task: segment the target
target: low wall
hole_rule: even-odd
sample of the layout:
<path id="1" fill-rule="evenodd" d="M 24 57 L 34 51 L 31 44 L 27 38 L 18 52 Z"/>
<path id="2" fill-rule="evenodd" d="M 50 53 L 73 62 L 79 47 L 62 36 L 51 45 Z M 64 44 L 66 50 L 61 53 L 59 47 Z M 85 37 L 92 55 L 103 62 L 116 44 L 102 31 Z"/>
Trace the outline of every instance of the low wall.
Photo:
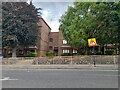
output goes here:
<path id="1" fill-rule="evenodd" d="M 58 56 L 51 58 L 43 57 L 39 57 L 32 61 L 34 62 L 31 64 L 35 64 L 33 65 L 38 64 L 93 64 L 93 60 L 95 60 L 95 63 L 98 64 L 117 64 L 118 62 L 118 55 L 82 55 L 78 56 Z"/>

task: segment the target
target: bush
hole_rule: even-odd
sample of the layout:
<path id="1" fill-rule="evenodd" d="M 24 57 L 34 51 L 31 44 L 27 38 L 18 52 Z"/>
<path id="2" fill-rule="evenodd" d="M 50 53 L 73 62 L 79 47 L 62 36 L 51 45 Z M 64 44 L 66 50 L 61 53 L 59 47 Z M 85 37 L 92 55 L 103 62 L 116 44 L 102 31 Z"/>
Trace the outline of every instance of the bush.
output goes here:
<path id="1" fill-rule="evenodd" d="M 102 55 L 102 52 L 96 52 L 95 55 Z"/>
<path id="2" fill-rule="evenodd" d="M 114 53 L 114 51 L 112 50 L 108 50 L 110 51 L 106 51 L 104 52 L 108 55 L 113 55 Z"/>
<path id="3" fill-rule="evenodd" d="M 61 54 L 61 56 L 71 56 L 73 54 L 69 53 L 65 53 Z"/>
<path id="4" fill-rule="evenodd" d="M 37 55 L 37 53 L 35 52 L 31 52 L 27 55 L 25 56 L 28 57 L 36 57 Z"/>
<path id="5" fill-rule="evenodd" d="M 36 57 L 37 55 L 37 53 L 35 52 L 31 52 L 31 57 Z"/>
<path id="6" fill-rule="evenodd" d="M 54 55 L 54 53 L 52 52 L 48 52 L 47 51 L 46 56 L 52 58 Z"/>
<path id="7" fill-rule="evenodd" d="M 90 51 L 86 54 L 90 55 L 94 55 L 95 54 L 91 51 Z"/>

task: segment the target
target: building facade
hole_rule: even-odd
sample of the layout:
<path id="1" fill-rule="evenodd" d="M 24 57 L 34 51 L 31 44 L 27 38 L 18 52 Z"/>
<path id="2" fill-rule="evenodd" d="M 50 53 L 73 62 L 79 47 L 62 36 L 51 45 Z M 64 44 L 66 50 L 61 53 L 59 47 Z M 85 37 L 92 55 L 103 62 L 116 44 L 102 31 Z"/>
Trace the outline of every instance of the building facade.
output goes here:
<path id="1" fill-rule="evenodd" d="M 70 53 L 72 50 L 73 53 L 77 53 L 77 50 L 72 48 L 67 42 L 64 38 L 62 32 L 60 31 L 58 32 L 50 32 L 49 45 L 49 50 L 50 52 L 54 52 L 55 55 L 61 55 L 65 53 Z"/>
<path id="2" fill-rule="evenodd" d="M 42 18 L 40 18 L 40 20 L 38 24 L 40 27 L 39 31 L 40 29 L 39 33 L 40 37 L 38 40 L 38 45 L 37 43 L 38 51 L 37 49 L 38 55 L 39 56 L 46 56 L 46 54 L 49 50 L 49 38 L 51 30 L 51 29 L 44 19 Z"/>
<path id="3" fill-rule="evenodd" d="M 46 56 L 47 52 L 55 52 L 53 53 L 57 56 L 58 55 L 68 54 L 71 53 L 75 54 L 73 53 L 78 53 L 77 50 L 78 52 L 77 48 L 72 48 L 71 45 L 70 46 L 64 38 L 61 30 L 58 31 L 60 32 L 51 32 L 51 28 L 50 27 L 42 17 L 41 18 L 40 16 L 38 25 L 40 26 L 39 30 L 39 34 L 38 34 L 39 36 L 38 41 L 36 46 L 31 46 L 28 48 L 18 48 L 17 51 L 17 56 L 23 57 L 21 56 L 26 56 L 30 53 L 32 52 L 36 52 L 37 54 L 37 56 L 42 56 L 42 57 Z M 107 46 L 103 46 L 103 50 L 102 47 L 100 50 L 97 46 L 96 49 L 96 50 L 99 49 L 98 52 L 99 50 L 103 52 L 104 52 L 105 55 L 105 51 L 109 50 L 107 49 L 112 50 L 110 49 L 116 50 L 117 55 L 119 53 L 118 51 L 118 47 L 111 45 L 108 46 L 106 47 Z M 8 49 L 4 48 L 2 55 L 7 57 L 11 57 L 12 53 L 11 49 L 7 48 Z"/>
<path id="4" fill-rule="evenodd" d="M 58 55 L 59 47 L 59 32 L 50 32 L 49 41 L 49 50 L 50 52 L 54 52 L 55 55 Z"/>

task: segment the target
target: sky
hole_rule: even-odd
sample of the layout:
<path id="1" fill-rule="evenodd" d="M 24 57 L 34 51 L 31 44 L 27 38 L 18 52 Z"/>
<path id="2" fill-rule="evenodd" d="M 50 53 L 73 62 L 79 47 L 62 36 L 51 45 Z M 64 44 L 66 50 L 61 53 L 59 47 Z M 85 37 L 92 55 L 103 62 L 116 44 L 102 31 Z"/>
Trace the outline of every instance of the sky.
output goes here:
<path id="1" fill-rule="evenodd" d="M 73 3 L 71 2 L 37 2 L 33 1 L 33 5 L 34 4 L 36 8 L 42 8 L 41 12 L 42 14 L 43 19 L 44 19 L 51 28 L 52 30 L 50 31 L 54 32 L 58 32 L 58 30 L 60 23 L 59 25 L 59 20 L 63 13 L 64 15 L 65 11 L 67 11 L 68 6 L 73 6 Z"/>

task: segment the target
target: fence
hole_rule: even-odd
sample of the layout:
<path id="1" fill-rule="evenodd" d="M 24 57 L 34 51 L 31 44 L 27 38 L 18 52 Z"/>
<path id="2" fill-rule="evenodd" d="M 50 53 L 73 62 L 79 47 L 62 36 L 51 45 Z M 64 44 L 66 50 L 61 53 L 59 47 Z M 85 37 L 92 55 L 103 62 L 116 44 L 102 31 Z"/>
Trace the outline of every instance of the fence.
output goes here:
<path id="1" fill-rule="evenodd" d="M 32 64 L 36 65 L 37 64 L 93 64 L 93 60 L 95 57 L 95 63 L 98 64 L 118 64 L 118 55 L 81 55 L 79 56 L 56 56 L 52 58 L 43 57 L 39 57 L 34 60 L 33 60 Z"/>

